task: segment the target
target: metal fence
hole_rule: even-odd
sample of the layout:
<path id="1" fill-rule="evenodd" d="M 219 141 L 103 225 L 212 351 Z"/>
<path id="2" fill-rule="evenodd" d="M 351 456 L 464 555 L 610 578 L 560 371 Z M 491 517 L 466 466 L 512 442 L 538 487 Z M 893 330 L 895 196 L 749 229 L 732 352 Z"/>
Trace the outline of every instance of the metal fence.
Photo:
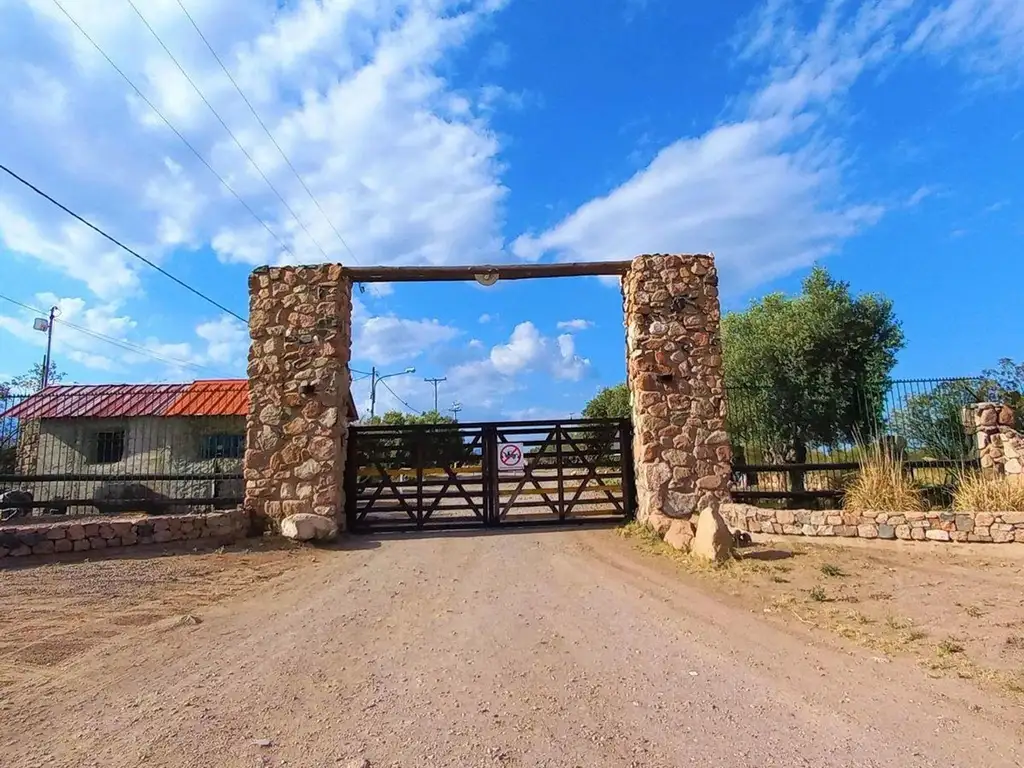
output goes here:
<path id="1" fill-rule="evenodd" d="M 836 397 L 834 392 L 789 394 L 764 388 L 729 388 L 727 426 L 734 451 L 734 497 L 740 500 L 790 499 L 809 502 L 818 499 L 834 502 L 843 495 L 843 489 L 859 468 L 865 452 L 884 450 L 902 457 L 906 470 L 940 501 L 946 496 L 958 472 L 978 465 L 977 448 L 970 429 L 964 422 L 964 407 L 993 397 L 989 382 L 979 378 L 895 380 L 875 387 L 848 387 L 845 396 Z"/>
<path id="2" fill-rule="evenodd" d="M 232 507 L 242 502 L 247 383 L 234 381 L 168 385 L 58 386 L 33 394 L 0 393 L 0 519 L 7 521 L 44 516 L 110 514 L 128 512 L 160 513 L 202 511 Z"/>

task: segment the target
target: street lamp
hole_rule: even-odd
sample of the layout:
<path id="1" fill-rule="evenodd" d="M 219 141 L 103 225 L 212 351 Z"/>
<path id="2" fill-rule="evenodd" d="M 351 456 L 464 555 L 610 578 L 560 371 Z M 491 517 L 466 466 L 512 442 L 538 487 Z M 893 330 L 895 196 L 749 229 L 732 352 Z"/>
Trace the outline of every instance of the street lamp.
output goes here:
<path id="1" fill-rule="evenodd" d="M 386 374 L 379 374 L 374 366 L 371 370 L 371 403 L 370 416 L 371 420 L 375 416 L 376 384 L 387 378 L 416 373 L 416 369 L 412 366 L 402 371 Z"/>

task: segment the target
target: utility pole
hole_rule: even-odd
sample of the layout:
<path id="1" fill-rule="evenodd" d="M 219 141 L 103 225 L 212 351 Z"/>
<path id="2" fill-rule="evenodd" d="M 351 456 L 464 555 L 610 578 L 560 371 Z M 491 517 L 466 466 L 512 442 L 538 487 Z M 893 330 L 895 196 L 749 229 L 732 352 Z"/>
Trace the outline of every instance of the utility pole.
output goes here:
<path id="1" fill-rule="evenodd" d="M 46 349 L 43 362 L 40 380 L 40 390 L 45 389 L 48 384 L 50 374 L 52 341 L 53 329 L 55 316 L 59 313 L 59 308 L 53 305 L 50 309 L 48 319 L 38 318 L 33 322 L 33 328 L 38 331 L 45 331 L 47 335 Z"/>
<path id="2" fill-rule="evenodd" d="M 380 374 L 376 368 L 372 366 L 371 371 L 371 394 L 370 392 L 371 402 L 370 416 L 371 420 L 375 416 L 376 388 L 377 384 L 383 380 L 391 377 L 415 373 L 416 368 L 410 367 L 402 371 L 386 374 Z"/>
<path id="3" fill-rule="evenodd" d="M 456 400 L 448 410 L 453 413 L 453 417 L 457 423 L 458 418 L 458 414 L 462 409 L 463 407 L 461 403 Z"/>
<path id="4" fill-rule="evenodd" d="M 434 412 L 439 414 L 438 407 L 438 387 L 439 383 L 446 381 L 446 377 L 442 377 L 438 378 L 424 378 L 425 382 L 433 384 L 434 390 Z"/>

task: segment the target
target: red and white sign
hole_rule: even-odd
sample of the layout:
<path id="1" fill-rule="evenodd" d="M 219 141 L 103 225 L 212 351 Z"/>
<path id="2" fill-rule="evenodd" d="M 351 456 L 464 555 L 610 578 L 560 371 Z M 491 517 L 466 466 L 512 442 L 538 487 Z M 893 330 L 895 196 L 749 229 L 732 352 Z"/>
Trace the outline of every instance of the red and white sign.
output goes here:
<path id="1" fill-rule="evenodd" d="M 498 468 L 499 472 L 510 472 L 523 471 L 525 464 L 523 445 L 516 443 L 503 443 L 498 445 Z"/>

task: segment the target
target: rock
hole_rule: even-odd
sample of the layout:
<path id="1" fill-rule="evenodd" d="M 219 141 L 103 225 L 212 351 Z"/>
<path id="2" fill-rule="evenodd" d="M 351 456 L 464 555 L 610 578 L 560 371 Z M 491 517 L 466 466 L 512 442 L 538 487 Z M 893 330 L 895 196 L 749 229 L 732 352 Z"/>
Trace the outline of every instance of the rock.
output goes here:
<path id="1" fill-rule="evenodd" d="M 723 562 L 731 557 L 734 544 L 733 536 L 726 523 L 717 510 L 711 507 L 704 507 L 699 516 L 695 534 L 690 545 L 690 553 L 700 558 L 715 562 Z"/>
<path id="2" fill-rule="evenodd" d="M 344 768 L 371 768 L 371 764 L 369 760 L 364 758 L 358 758 L 351 760 L 345 764 Z"/>
<path id="3" fill-rule="evenodd" d="M 896 537 L 894 526 L 886 524 L 879 524 L 877 527 L 877 534 L 879 538 L 886 539 L 895 539 Z"/>
<path id="4" fill-rule="evenodd" d="M 646 525 L 660 537 L 664 537 L 673 523 L 672 518 L 657 512 L 653 512 L 647 517 Z"/>
<path id="5" fill-rule="evenodd" d="M 950 541 L 951 539 L 950 535 L 947 531 L 933 529 L 925 531 L 925 537 L 927 540 L 940 541 Z"/>
<path id="6" fill-rule="evenodd" d="M 875 524 L 861 524 L 857 526 L 857 533 L 860 538 L 876 538 L 879 536 L 879 532 Z"/>
<path id="7" fill-rule="evenodd" d="M 326 541 L 334 539 L 338 533 L 337 523 L 328 517 L 307 513 L 298 513 L 284 518 L 281 522 L 281 534 L 287 538 L 298 541 Z"/>
<path id="8" fill-rule="evenodd" d="M 694 536 L 693 523 L 689 520 L 672 520 L 668 529 L 664 536 L 664 541 L 675 549 L 681 551 L 688 551 Z"/>
<path id="9" fill-rule="evenodd" d="M 973 531 L 975 522 L 974 519 L 971 515 L 956 515 L 955 522 L 956 530 L 962 532 L 969 532 Z"/>

